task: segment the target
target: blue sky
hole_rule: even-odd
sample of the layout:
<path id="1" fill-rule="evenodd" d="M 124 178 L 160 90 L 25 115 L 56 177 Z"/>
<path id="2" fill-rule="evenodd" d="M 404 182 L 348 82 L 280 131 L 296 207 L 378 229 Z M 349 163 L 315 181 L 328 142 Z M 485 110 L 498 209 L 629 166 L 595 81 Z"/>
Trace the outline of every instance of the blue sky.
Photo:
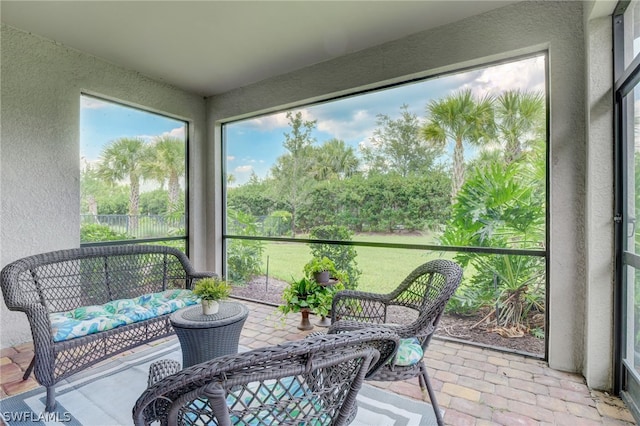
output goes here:
<path id="1" fill-rule="evenodd" d="M 385 114 L 395 119 L 399 114 L 401 106 L 407 103 L 410 112 L 414 113 L 421 119 L 425 117 L 426 106 L 430 100 L 441 98 L 461 89 L 471 88 L 476 95 L 497 94 L 508 89 L 536 90 L 545 91 L 544 56 L 538 56 L 525 60 L 438 77 L 420 82 L 354 96 L 298 109 L 306 120 L 317 120 L 315 135 L 317 145 L 335 137 L 342 140 L 359 154 L 358 147 L 369 142 L 375 128 L 378 114 Z M 139 137 L 149 141 L 165 133 L 184 138 L 185 124 L 178 120 L 104 101 L 84 95 L 81 104 L 81 158 L 90 163 L 96 161 L 103 147 L 111 141 L 123 137 Z M 286 132 L 290 129 L 284 112 L 231 123 L 225 126 L 227 147 L 227 173 L 233 174 L 236 186 L 245 183 L 254 172 L 262 179 L 267 176 L 277 157 L 285 153 L 282 143 Z"/>
<path id="2" fill-rule="evenodd" d="M 184 122 L 160 115 L 87 96 L 83 95 L 81 99 L 80 130 L 80 157 L 90 163 L 99 159 L 102 149 L 110 142 L 123 137 L 140 138 L 149 142 L 155 137 L 170 134 L 184 139 L 185 129 Z"/>
<path id="3" fill-rule="evenodd" d="M 400 115 L 402 105 L 407 103 L 409 112 L 416 114 L 422 120 L 425 116 L 426 106 L 430 100 L 442 98 L 458 90 L 470 88 L 476 95 L 495 94 L 512 89 L 545 91 L 544 56 L 539 56 L 525 60 L 439 77 L 419 82 L 296 109 L 302 112 L 305 120 L 317 120 L 314 136 L 318 145 L 332 138 L 341 139 L 359 153 L 358 147 L 369 143 L 377 124 L 377 114 L 384 114 L 394 119 Z M 290 131 L 285 112 L 230 123 L 226 126 L 227 160 L 227 172 L 235 177 L 234 185 L 242 185 L 254 173 L 261 179 L 267 176 L 277 157 L 287 152 L 282 146 L 284 134 Z"/>

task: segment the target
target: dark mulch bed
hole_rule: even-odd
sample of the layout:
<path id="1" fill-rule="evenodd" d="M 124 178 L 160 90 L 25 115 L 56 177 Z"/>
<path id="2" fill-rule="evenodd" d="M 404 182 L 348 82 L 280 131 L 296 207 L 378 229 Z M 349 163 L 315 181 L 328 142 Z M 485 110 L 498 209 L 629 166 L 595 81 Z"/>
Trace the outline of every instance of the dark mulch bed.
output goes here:
<path id="1" fill-rule="evenodd" d="M 441 321 L 436 334 L 441 337 L 471 342 L 521 353 L 530 354 L 540 357 L 544 357 L 545 344 L 543 339 L 536 338 L 530 334 L 525 334 L 520 337 L 504 337 L 496 332 L 494 327 L 489 321 L 481 321 L 486 317 L 488 312 L 481 312 L 473 316 L 461 316 L 445 314 Z M 278 305 L 282 303 L 281 296 L 283 290 L 287 283 L 269 277 L 268 283 L 263 275 L 242 286 L 234 286 L 232 296 L 243 298 L 269 304 Z M 397 310 L 393 315 L 399 316 L 407 314 Z"/>

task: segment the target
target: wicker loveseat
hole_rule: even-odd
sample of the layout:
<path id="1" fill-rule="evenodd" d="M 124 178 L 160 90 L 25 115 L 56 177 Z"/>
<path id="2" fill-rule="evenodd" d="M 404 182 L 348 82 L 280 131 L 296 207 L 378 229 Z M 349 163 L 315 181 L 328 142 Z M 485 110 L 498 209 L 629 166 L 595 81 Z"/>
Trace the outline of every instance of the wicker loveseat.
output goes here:
<path id="1" fill-rule="evenodd" d="M 35 255 L 14 261 L 3 268 L 0 274 L 0 283 L 6 305 L 9 309 L 26 313 L 32 332 L 35 356 L 24 376 L 25 380 L 33 369 L 37 381 L 47 388 L 46 411 L 55 409 L 55 384 L 66 377 L 118 353 L 174 333 L 168 319 L 173 310 L 198 302 L 189 290 L 194 279 L 216 275 L 212 273 L 196 273 L 186 255 L 177 249 L 161 246 L 137 245 L 91 247 L 57 251 Z"/>

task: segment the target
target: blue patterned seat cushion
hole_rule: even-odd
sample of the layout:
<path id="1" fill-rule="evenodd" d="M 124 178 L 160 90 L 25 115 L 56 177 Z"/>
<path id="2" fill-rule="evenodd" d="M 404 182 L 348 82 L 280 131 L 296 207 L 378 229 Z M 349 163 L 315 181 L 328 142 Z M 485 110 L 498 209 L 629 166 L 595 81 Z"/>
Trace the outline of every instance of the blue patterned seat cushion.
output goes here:
<path id="1" fill-rule="evenodd" d="M 394 359 L 394 365 L 403 366 L 408 366 L 413 365 L 420 361 L 423 358 L 424 354 L 423 348 L 422 348 L 418 339 L 414 337 L 415 338 L 406 338 L 400 339 L 400 344 L 396 355 Z"/>
<path id="2" fill-rule="evenodd" d="M 258 422 L 268 420 L 266 424 L 281 424 L 294 419 L 300 419 L 309 416 L 314 417 L 318 416 L 321 418 L 306 424 L 315 425 L 322 425 L 329 424 L 331 418 L 322 414 L 323 408 L 317 397 L 313 395 L 307 384 L 303 382 L 297 377 L 290 377 L 278 380 L 263 382 L 255 390 L 255 386 L 249 393 L 231 394 L 227 397 L 227 405 L 233 407 L 240 399 L 243 405 L 265 407 L 262 411 L 254 412 L 252 417 L 240 419 L 232 415 L 232 421 L 234 425 L 244 425 L 265 424 Z M 290 403 L 282 403 L 290 399 Z"/>
<path id="3" fill-rule="evenodd" d="M 308 426 L 328 426 L 331 422 L 331 417 L 326 413 L 320 400 L 312 391 L 302 378 L 293 376 L 280 379 L 251 383 L 244 389 L 227 394 L 226 402 L 231 412 L 230 419 L 232 424 L 238 426 L 255 426 L 271 424 L 275 425 L 284 424 L 298 424 Z M 203 398 L 192 401 L 187 405 L 184 415 L 189 419 L 188 424 L 217 424 L 212 414 L 212 410 L 207 399 Z M 235 414 L 239 411 L 244 413 L 244 417 L 240 418 Z"/>
<path id="4" fill-rule="evenodd" d="M 71 339 L 115 328 L 120 326 L 137 322 L 173 312 L 181 308 L 198 303 L 200 299 L 189 290 L 176 289 L 157 293 L 146 294 L 132 299 L 121 299 L 112 301 L 102 305 L 85 306 L 69 311 L 50 314 L 53 340 L 57 342 Z"/>

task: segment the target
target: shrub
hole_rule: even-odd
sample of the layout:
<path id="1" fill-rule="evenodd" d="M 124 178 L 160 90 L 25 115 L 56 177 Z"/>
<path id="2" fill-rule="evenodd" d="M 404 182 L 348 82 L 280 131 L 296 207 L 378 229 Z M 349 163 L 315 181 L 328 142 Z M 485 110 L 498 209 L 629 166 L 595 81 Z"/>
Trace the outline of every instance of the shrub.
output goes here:
<path id="1" fill-rule="evenodd" d="M 227 240 L 227 276 L 230 281 L 236 283 L 243 283 L 247 281 L 253 276 L 261 273 L 262 254 L 264 249 L 263 243 L 259 241 L 239 240 Z"/>
<path id="2" fill-rule="evenodd" d="M 279 236 L 286 235 L 291 233 L 291 226 L 292 216 L 290 212 L 278 210 L 279 211 L 275 211 L 265 218 L 263 225 L 264 229 L 264 234 L 268 236 Z"/>
<path id="3" fill-rule="evenodd" d="M 114 241 L 131 239 L 124 233 L 120 233 L 116 232 L 106 225 L 94 224 L 81 224 L 80 241 L 83 242 L 93 242 Z"/>
<path id="4" fill-rule="evenodd" d="M 320 259 L 326 257 L 334 262 L 336 269 L 344 272 L 346 276 L 344 280 L 344 284 L 346 288 L 353 289 L 357 288 L 358 279 L 362 271 L 358 269 L 356 260 L 357 252 L 353 246 L 346 245 L 319 243 L 310 243 L 311 252 L 313 257 Z M 347 227 L 335 225 L 326 225 L 312 228 L 310 235 L 310 239 L 317 239 L 337 241 L 352 241 L 352 233 Z"/>
<path id="5" fill-rule="evenodd" d="M 227 278 L 232 282 L 240 283 L 245 282 L 253 276 L 260 273 L 264 243 L 259 241 L 243 240 L 228 240 L 227 251 Z M 254 217 L 239 211 L 228 209 L 228 225 L 230 233 L 238 235 L 256 235 L 256 226 Z"/>
<path id="6" fill-rule="evenodd" d="M 452 246 L 487 247 L 534 249 L 544 245 L 545 223 L 544 187 L 540 183 L 540 178 L 532 172 L 530 165 L 526 162 L 516 162 L 506 165 L 492 164 L 485 167 L 473 169 L 457 195 L 456 201 L 452 208 L 452 217 L 439 242 Z M 498 325 L 502 327 L 525 327 L 529 313 L 533 310 L 542 312 L 545 308 L 545 267 L 544 258 L 533 256 L 460 252 L 454 257 L 463 267 L 475 270 L 475 274 L 466 278 L 450 302 L 448 309 L 463 313 L 485 306 L 495 307 Z"/>

